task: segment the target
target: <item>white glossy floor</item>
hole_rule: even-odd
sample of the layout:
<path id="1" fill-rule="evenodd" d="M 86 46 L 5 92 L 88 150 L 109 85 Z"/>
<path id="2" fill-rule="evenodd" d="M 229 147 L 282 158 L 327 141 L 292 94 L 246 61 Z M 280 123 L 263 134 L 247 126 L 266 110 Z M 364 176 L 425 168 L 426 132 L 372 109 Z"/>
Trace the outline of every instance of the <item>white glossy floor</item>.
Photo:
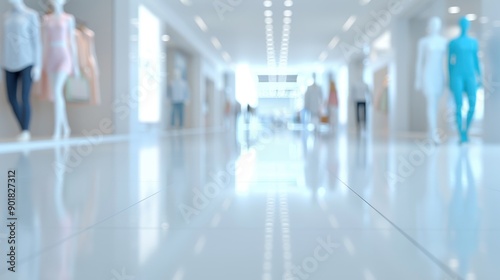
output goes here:
<path id="1" fill-rule="evenodd" d="M 275 280 L 279 279 L 402 280 L 500 279 L 500 196 L 499 147 L 476 144 L 461 148 L 454 144 L 422 148 L 414 140 L 396 141 L 368 140 L 354 135 L 327 136 L 266 129 L 240 133 L 237 138 L 230 133 L 179 136 L 109 143 L 88 149 L 76 146 L 0 155 L 0 170 L 4 179 L 9 168 L 15 168 L 18 173 L 17 273 L 7 272 L 7 262 L 0 262 L 0 279 L 27 280 L 132 280 L 213 280 Z M 6 222 L 6 192 L 3 186 L 0 196 L 2 225 Z M 0 240 L 3 260 L 6 254 L 6 227 L 2 226 Z"/>

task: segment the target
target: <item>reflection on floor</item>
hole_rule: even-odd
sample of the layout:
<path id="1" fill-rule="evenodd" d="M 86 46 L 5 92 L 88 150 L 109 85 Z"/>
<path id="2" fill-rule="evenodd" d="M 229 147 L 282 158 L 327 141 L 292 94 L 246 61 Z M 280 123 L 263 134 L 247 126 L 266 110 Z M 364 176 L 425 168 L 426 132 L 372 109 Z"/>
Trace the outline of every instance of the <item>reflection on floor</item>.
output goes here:
<path id="1" fill-rule="evenodd" d="M 500 147 L 473 145 L 465 149 L 452 144 L 436 147 L 422 140 L 386 142 L 346 134 L 330 135 L 259 128 L 238 133 L 213 133 L 201 135 L 183 135 L 108 143 L 96 147 L 58 146 L 53 149 L 0 155 L 0 169 L 5 175 L 10 168 L 17 169 L 17 273 L 7 272 L 7 262 L 0 263 L 0 279 L 31 280 L 106 279 L 165 279 L 184 280 L 217 279 L 223 280 L 318 279 L 416 280 L 427 279 L 498 279 L 500 253 L 500 222 L 498 218 L 500 194 L 498 163 Z M 2 226 L 0 238 L 2 256 L 6 255 L 8 231 Z M 4 189 L 0 194 L 2 209 L 6 209 L 7 193 Z M 2 222 L 7 220 L 6 213 L 1 211 Z"/>

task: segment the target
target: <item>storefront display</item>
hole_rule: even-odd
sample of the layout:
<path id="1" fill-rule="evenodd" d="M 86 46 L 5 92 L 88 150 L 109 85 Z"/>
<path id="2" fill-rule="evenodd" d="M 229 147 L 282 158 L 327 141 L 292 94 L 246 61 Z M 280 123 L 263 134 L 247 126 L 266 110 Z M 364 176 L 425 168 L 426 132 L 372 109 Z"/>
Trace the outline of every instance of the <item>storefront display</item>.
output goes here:
<path id="1" fill-rule="evenodd" d="M 8 98 L 12 109 L 22 131 L 18 138 L 19 141 L 27 141 L 31 139 L 30 128 L 31 110 L 30 97 L 32 82 L 40 79 L 41 57 L 40 21 L 36 12 L 26 6 L 22 0 L 9 0 L 12 8 L 5 15 L 3 25 L 3 35 L 2 42 L 3 46 L 2 61 L 2 66 L 5 71 L 5 83 L 7 88 Z M 18 101 L 18 86 L 19 80 L 21 83 L 21 102 Z"/>

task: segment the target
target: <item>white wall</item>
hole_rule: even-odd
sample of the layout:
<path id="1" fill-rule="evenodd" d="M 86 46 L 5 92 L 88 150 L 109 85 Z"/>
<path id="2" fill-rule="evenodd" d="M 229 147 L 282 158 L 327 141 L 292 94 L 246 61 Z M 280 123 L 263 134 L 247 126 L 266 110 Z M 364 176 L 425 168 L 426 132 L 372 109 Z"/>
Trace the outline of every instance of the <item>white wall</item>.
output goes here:
<path id="1" fill-rule="evenodd" d="M 78 106 L 72 105 L 68 106 L 68 115 L 73 134 L 77 135 L 81 135 L 83 130 L 90 130 L 98 127 L 100 121 L 105 118 L 112 118 L 112 114 L 110 108 L 113 101 L 113 38 L 111 35 L 113 32 L 113 1 L 91 0 L 84 1 L 70 1 L 66 6 L 66 12 L 76 15 L 75 17 L 85 22 L 95 33 L 96 49 L 100 72 L 102 100 L 101 106 Z M 42 101 L 35 97 L 32 97 L 33 112 L 32 113 L 32 132 L 35 137 L 50 137 L 53 132 L 53 105 L 47 101 Z M 0 87 L 0 138 L 11 138 L 15 136 L 19 133 L 17 125 L 15 121 L 6 97 L 4 83 Z M 33 0 L 26 0 L 25 3 L 30 7 L 37 10 L 42 14 L 45 8 L 40 4 L 43 1 Z M 2 13 L 8 9 L 9 5 L 4 1 L 0 1 L 0 10 Z"/>
<path id="2" fill-rule="evenodd" d="M 500 55 L 498 51 L 500 48 L 500 30 L 497 28 L 493 28 L 491 24 L 484 27 L 483 34 L 485 54 L 486 72 L 484 76 L 486 80 L 485 84 L 486 86 L 487 97 L 485 105 L 484 137 L 486 142 L 491 143 L 500 143 L 500 128 L 497 121 L 500 120 Z M 500 9 L 500 3 L 496 0 L 483 0 L 483 15 L 488 17 L 491 23 L 492 22 L 500 20 L 500 15 L 497 13 Z"/>

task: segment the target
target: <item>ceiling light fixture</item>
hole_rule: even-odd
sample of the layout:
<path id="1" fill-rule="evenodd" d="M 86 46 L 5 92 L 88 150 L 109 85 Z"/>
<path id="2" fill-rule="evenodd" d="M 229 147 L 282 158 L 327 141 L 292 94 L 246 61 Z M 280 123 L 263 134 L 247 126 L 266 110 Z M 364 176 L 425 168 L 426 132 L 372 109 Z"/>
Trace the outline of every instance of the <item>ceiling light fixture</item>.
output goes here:
<path id="1" fill-rule="evenodd" d="M 223 57 L 225 61 L 229 63 L 231 60 L 231 56 L 228 54 L 230 53 L 224 52 L 222 53 L 222 57 Z"/>
<path id="2" fill-rule="evenodd" d="M 162 41 L 165 42 L 169 42 L 171 38 L 170 37 L 169 35 L 163 35 L 162 37 Z"/>
<path id="3" fill-rule="evenodd" d="M 186 6 L 192 6 L 192 1 L 190 0 L 180 0 L 181 3 Z"/>
<path id="4" fill-rule="evenodd" d="M 333 38 L 330 42 L 328 46 L 330 50 L 334 49 L 338 44 L 340 40 L 338 36 L 337 36 Z"/>
<path id="5" fill-rule="evenodd" d="M 293 5 L 293 1 L 291 0 L 286 0 L 284 3 L 285 7 L 292 7 Z"/>
<path id="6" fill-rule="evenodd" d="M 469 21 L 473 21 L 477 20 L 478 16 L 475 14 L 467 14 L 466 17 Z"/>
<path id="7" fill-rule="evenodd" d="M 448 12 L 451 14 L 459 14 L 461 12 L 461 8 L 457 6 L 451 6 L 453 7 L 449 7 Z"/>
<path id="8" fill-rule="evenodd" d="M 194 19 L 199 28 L 203 31 L 206 32 L 208 31 L 208 27 L 204 20 L 199 16 L 195 16 L 195 18 Z"/>
<path id="9" fill-rule="evenodd" d="M 211 41 L 214 47 L 218 50 L 220 50 L 222 48 L 222 44 L 220 42 L 216 37 L 212 37 Z"/>
<path id="10" fill-rule="evenodd" d="M 272 7 L 272 1 L 268 0 L 264 1 L 264 5 L 267 9 L 268 8 Z"/>
<path id="11" fill-rule="evenodd" d="M 328 53 L 325 51 L 323 51 L 320 55 L 319 60 L 323 62 L 324 61 L 325 61 L 328 56 Z"/>
<path id="12" fill-rule="evenodd" d="M 353 15 L 354 16 L 350 16 L 347 20 L 343 26 L 343 31 L 345 32 L 349 30 L 353 26 L 357 19 L 357 17 Z"/>

